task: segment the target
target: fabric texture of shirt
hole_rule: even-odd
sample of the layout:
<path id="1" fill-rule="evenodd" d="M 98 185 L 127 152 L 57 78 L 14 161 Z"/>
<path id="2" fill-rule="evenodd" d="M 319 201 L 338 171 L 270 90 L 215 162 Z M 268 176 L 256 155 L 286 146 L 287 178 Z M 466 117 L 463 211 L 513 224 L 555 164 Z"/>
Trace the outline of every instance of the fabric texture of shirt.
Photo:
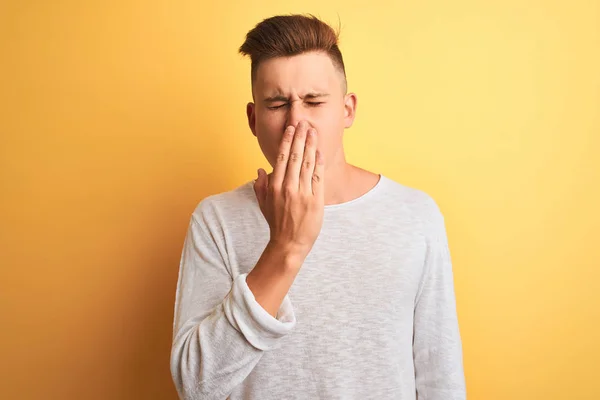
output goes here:
<path id="1" fill-rule="evenodd" d="M 405 186 L 381 174 L 377 185 L 360 197 L 344 203 L 325 206 L 322 229 L 286 296 L 275 319 L 259 305 L 246 283 L 246 276 L 256 264 L 270 238 L 269 227 L 259 208 L 251 181 L 230 191 L 209 196 L 200 202 L 192 214 L 182 251 L 175 301 L 170 371 L 181 399 L 282 400 L 338 399 L 343 400 L 393 399 L 402 400 L 457 400 L 466 398 L 461 341 L 457 316 L 452 267 L 443 216 L 436 202 L 425 192 Z"/>

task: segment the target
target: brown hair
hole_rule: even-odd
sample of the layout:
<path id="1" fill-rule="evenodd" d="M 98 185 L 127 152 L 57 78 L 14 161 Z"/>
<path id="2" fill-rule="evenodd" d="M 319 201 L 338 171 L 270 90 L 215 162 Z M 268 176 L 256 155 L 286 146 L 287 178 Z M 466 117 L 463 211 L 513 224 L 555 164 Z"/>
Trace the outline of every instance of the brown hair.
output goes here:
<path id="1" fill-rule="evenodd" d="M 240 54 L 250 56 L 251 60 L 251 81 L 254 83 L 259 62 L 278 57 L 288 57 L 312 51 L 321 51 L 326 53 L 331 59 L 335 67 L 342 72 L 344 79 L 344 89 L 346 77 L 342 54 L 338 46 L 339 32 L 335 32 L 332 27 L 311 14 L 305 15 L 281 15 L 268 18 L 259 23 L 247 33 L 245 41 L 239 49 Z"/>

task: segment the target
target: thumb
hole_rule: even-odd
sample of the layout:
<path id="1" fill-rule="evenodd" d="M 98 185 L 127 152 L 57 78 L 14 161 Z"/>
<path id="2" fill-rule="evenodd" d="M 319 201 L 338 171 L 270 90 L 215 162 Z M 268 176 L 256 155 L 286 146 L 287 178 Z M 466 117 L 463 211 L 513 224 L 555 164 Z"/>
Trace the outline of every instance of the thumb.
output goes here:
<path id="1" fill-rule="evenodd" d="M 258 176 L 254 183 L 254 189 L 256 197 L 261 208 L 262 208 L 265 200 L 266 195 L 267 183 L 267 175 L 265 171 L 261 168 L 257 169 Z"/>

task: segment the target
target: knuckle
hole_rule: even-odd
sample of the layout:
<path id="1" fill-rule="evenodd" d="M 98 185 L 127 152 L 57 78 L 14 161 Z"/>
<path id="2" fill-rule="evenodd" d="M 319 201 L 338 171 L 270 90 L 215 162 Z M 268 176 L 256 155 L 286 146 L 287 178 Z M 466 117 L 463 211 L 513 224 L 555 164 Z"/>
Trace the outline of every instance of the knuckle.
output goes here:
<path id="1" fill-rule="evenodd" d="M 319 174 L 315 173 L 312 177 L 312 181 L 316 183 L 320 183 L 321 182 L 321 178 Z"/>
<path id="2" fill-rule="evenodd" d="M 290 160 L 293 162 L 298 162 L 296 161 L 300 160 L 302 155 L 298 152 L 292 152 L 290 156 Z"/>
<path id="3" fill-rule="evenodd" d="M 280 152 L 277 156 L 277 162 L 282 162 L 286 161 L 287 157 L 287 154 L 284 152 Z"/>
<path id="4" fill-rule="evenodd" d="M 283 187 L 283 191 L 287 196 L 295 194 L 296 190 L 292 185 L 291 185 L 288 184 Z"/>
<path id="5" fill-rule="evenodd" d="M 311 211 L 313 209 L 314 205 L 314 204 L 312 192 L 310 189 L 307 192 L 303 193 L 303 197 L 305 206 L 305 208 L 307 211 Z"/>

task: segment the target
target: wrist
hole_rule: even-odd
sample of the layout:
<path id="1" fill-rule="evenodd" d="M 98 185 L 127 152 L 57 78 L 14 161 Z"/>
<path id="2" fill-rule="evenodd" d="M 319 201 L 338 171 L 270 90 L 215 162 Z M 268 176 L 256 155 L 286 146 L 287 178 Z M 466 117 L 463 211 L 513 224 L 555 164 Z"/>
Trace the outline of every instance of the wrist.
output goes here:
<path id="1" fill-rule="evenodd" d="M 300 268 L 306 256 L 306 252 L 296 246 L 290 245 L 291 244 L 280 243 L 272 240 L 268 242 L 265 250 L 269 256 L 277 260 L 277 264 L 282 266 L 286 270 L 292 269 L 292 270 Z"/>

